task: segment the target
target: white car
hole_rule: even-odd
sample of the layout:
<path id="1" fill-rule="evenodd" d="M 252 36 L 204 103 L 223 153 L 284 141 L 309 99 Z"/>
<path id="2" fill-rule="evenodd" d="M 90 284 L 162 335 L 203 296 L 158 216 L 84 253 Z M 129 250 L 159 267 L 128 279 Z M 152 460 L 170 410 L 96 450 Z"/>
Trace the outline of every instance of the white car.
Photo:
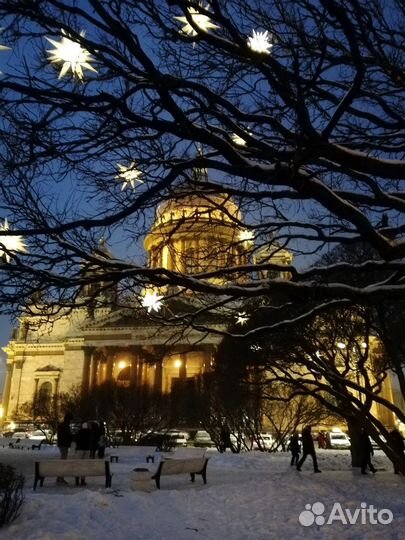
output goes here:
<path id="1" fill-rule="evenodd" d="M 211 447 L 215 446 L 215 444 L 210 435 L 207 431 L 202 430 L 198 430 L 200 431 L 197 431 L 195 436 L 193 440 L 193 443 L 195 447 Z"/>
<path id="2" fill-rule="evenodd" d="M 257 450 L 261 449 L 267 451 L 271 450 L 275 442 L 272 435 L 269 433 L 259 433 L 258 438 L 260 441 L 260 448 L 258 442 L 254 439 L 252 446 L 252 450 Z"/>
<path id="3" fill-rule="evenodd" d="M 31 434 L 30 439 L 37 440 L 47 440 L 47 438 L 50 434 L 50 432 L 49 430 L 45 430 L 45 434 L 43 430 L 36 430 Z"/>
<path id="4" fill-rule="evenodd" d="M 344 432 L 340 431 L 332 431 L 327 434 L 327 444 L 329 448 L 342 449 L 349 449 L 351 445 L 350 439 Z"/>
<path id="5" fill-rule="evenodd" d="M 173 440 L 174 446 L 181 447 L 186 447 L 188 443 L 188 439 L 190 438 L 190 435 L 186 432 L 174 430 L 169 430 L 165 435 L 169 437 L 172 442 Z"/>

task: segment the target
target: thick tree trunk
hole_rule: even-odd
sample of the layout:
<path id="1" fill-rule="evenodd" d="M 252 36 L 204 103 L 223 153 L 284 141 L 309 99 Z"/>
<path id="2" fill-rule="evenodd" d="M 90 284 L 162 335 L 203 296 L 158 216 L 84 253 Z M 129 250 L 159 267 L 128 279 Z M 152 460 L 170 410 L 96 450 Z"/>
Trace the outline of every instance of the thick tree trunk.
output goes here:
<path id="1" fill-rule="evenodd" d="M 351 448 L 350 446 L 351 454 L 351 463 L 352 467 L 361 467 L 360 444 L 360 440 L 361 426 L 360 422 L 356 419 L 348 419 L 347 422 L 350 440 L 351 440 Z"/>

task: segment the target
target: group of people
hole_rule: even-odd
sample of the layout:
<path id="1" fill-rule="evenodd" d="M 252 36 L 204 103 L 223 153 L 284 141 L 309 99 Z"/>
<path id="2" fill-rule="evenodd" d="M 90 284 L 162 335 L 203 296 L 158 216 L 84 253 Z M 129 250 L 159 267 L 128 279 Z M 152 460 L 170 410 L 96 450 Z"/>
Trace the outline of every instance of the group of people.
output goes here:
<path id="1" fill-rule="evenodd" d="M 76 447 L 76 456 L 81 459 L 95 458 L 97 453 L 97 458 L 103 458 L 107 441 L 103 422 L 82 422 L 81 426 L 75 435 L 72 432 L 70 424 L 73 418 L 71 414 L 66 414 L 62 422 L 58 425 L 57 434 L 57 445 L 59 449 L 61 459 L 67 459 L 69 454 L 69 450 L 74 440 Z M 67 484 L 63 477 L 57 477 L 57 483 Z M 86 485 L 85 477 L 81 477 L 81 485 Z"/>
<path id="2" fill-rule="evenodd" d="M 290 438 L 289 445 L 289 449 L 291 453 L 291 466 L 296 466 L 297 471 L 301 471 L 301 468 L 308 456 L 311 456 L 315 473 L 320 473 L 321 471 L 318 466 L 317 458 L 310 426 L 306 426 L 302 431 L 302 437 L 301 442 L 298 433 L 295 432 Z M 370 460 L 374 453 L 370 438 L 366 430 L 362 427 L 358 441 L 358 449 L 360 460 L 361 473 L 365 475 L 368 468 L 374 475 L 376 469 Z M 401 435 L 396 429 L 391 432 L 391 439 L 394 443 L 396 453 L 401 456 L 402 462 L 394 464 L 394 472 L 399 475 L 399 469 L 404 467 L 405 461 L 405 442 Z M 302 445 L 302 456 L 300 459 L 301 447 Z M 324 448 L 323 444 L 318 447 Z M 320 440 L 318 436 L 318 445 Z"/>

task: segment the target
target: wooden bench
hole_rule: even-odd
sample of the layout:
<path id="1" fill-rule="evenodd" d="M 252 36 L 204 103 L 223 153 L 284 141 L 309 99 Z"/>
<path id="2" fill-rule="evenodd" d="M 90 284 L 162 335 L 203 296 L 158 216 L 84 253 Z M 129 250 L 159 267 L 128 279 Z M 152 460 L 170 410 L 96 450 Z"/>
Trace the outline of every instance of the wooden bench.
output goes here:
<path id="1" fill-rule="evenodd" d="M 44 460 L 35 462 L 35 476 L 33 489 L 35 490 L 39 481 L 42 488 L 45 477 L 74 477 L 78 486 L 80 477 L 97 476 L 105 476 L 105 488 L 111 487 L 112 474 L 110 472 L 110 462 L 97 459 L 77 459 L 59 460 L 55 459 L 53 460 Z"/>
<path id="2" fill-rule="evenodd" d="M 207 483 L 206 478 L 206 471 L 209 458 L 203 457 L 197 457 L 199 458 L 171 459 L 163 459 L 160 463 L 156 472 L 151 478 L 155 481 L 157 489 L 160 489 L 160 479 L 162 475 L 190 474 L 191 480 L 194 483 L 196 474 L 201 475 L 205 485 Z"/>

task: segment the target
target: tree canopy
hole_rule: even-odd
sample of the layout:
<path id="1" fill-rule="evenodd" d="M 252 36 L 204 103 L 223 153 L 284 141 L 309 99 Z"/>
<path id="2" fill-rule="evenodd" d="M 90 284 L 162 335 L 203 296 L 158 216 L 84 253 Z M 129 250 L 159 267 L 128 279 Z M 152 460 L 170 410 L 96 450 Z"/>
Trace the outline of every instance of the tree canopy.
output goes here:
<path id="1" fill-rule="evenodd" d="M 282 295 L 292 301 L 315 297 L 319 309 L 329 302 L 359 302 L 366 298 L 396 298 L 404 288 L 405 68 L 405 6 L 401 0 L 212 0 L 200 3 L 186 0 L 0 0 L 1 44 L 11 50 L 1 50 L 0 195 L 1 302 L 3 311 L 32 302 L 32 294 L 42 292 L 41 305 L 71 306 L 85 286 L 101 279 L 97 271 L 85 273 L 83 269 L 102 269 L 104 283 L 121 286 L 123 305 L 133 305 L 138 290 L 146 286 L 172 286 L 220 299 L 223 304 L 237 300 Z M 148 268 L 139 243 L 151 225 L 156 206 L 178 195 L 198 194 L 221 208 L 241 234 L 233 243 L 248 245 L 245 264 L 226 264 L 214 270 L 201 269 L 191 274 L 176 268 Z M 314 256 L 342 245 L 353 245 L 361 239 L 379 255 L 362 263 L 342 262 L 314 266 Z M 288 266 L 279 264 L 272 255 L 286 248 L 296 257 Z M 101 236 L 115 246 L 113 257 L 97 247 Z M 362 283 L 348 283 L 344 276 L 358 272 L 369 277 Z M 242 212 L 230 213 L 225 201 L 233 200 Z M 371 279 L 382 266 L 387 273 L 385 280 Z M 279 278 L 280 271 L 287 272 L 290 279 Z"/>

